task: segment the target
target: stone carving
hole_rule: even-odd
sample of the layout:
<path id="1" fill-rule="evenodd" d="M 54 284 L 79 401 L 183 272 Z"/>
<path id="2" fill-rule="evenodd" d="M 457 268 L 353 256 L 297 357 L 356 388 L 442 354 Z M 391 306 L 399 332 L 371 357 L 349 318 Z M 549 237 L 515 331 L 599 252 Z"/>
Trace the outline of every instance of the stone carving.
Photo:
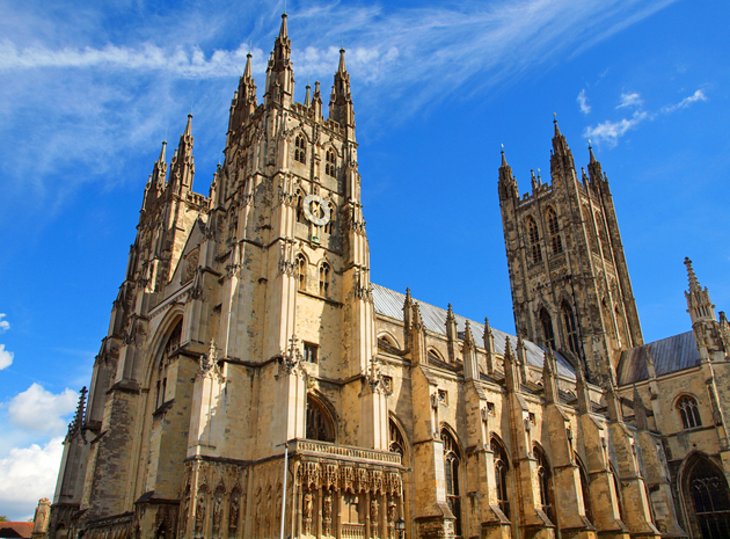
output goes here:
<path id="1" fill-rule="evenodd" d="M 213 521 L 213 532 L 214 536 L 219 536 L 222 527 L 223 509 L 223 500 L 225 492 L 224 488 L 221 484 L 216 490 L 213 499 L 212 519 Z"/>
<path id="2" fill-rule="evenodd" d="M 228 517 L 229 521 L 228 525 L 229 531 L 229 535 L 235 535 L 235 533 L 238 528 L 240 509 L 240 497 L 241 493 L 237 486 L 235 487 L 232 492 L 230 496 L 229 509 L 229 513 Z"/>
<path id="3" fill-rule="evenodd" d="M 206 492 L 202 487 L 198 494 L 196 499 L 195 516 L 195 528 L 194 528 L 196 536 L 201 536 L 204 532 L 206 513 Z"/>
<path id="4" fill-rule="evenodd" d="M 332 494 L 328 491 L 324 494 L 323 501 L 322 514 L 323 534 L 327 536 L 332 535 L 332 531 L 331 527 L 332 521 Z"/>
<path id="5" fill-rule="evenodd" d="M 379 503 L 376 497 L 372 497 L 370 503 L 370 520 L 373 530 L 377 530 L 379 526 Z M 378 535 L 375 532 L 374 535 Z"/>
<path id="6" fill-rule="evenodd" d="M 312 533 L 312 525 L 313 503 L 313 496 L 311 492 L 306 492 L 304 495 L 302 512 L 304 533 L 308 535 Z"/>

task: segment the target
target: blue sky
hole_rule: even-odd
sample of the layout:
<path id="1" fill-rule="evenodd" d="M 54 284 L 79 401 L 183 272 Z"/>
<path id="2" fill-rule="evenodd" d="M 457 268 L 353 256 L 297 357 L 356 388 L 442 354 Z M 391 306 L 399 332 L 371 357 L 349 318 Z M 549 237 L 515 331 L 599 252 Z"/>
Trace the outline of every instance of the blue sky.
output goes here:
<path id="1" fill-rule="evenodd" d="M 374 281 L 401 291 L 408 285 L 417 299 L 443 306 L 450 301 L 458 313 L 480 320 L 486 315 L 498 329 L 514 330 L 496 187 L 501 143 L 524 192 L 529 189 L 530 168 L 547 178 L 554 111 L 580 165 L 586 165 L 588 137 L 610 179 L 646 341 L 689 330 L 683 291 L 687 287 L 682 258 L 688 255 L 719 309 L 730 308 L 727 175 L 730 169 L 728 44 L 725 23 L 730 15 L 730 3 L 657 0 L 522 0 L 442 2 L 289 2 L 287 7 L 293 48 L 297 99 L 302 101 L 305 84 L 320 80 L 327 90 L 337 65 L 337 49 L 345 46 L 355 101 L 360 162 Z M 205 194 L 224 145 L 228 109 L 247 51 L 252 50 L 259 93 L 264 85 L 263 69 L 279 25 L 282 2 L 145 2 L 141 0 L 93 2 L 14 2 L 0 1 L 0 225 L 3 235 L 0 259 L 0 422 L 5 428 L 0 444 L 0 513 L 15 518 L 30 517 L 38 496 L 52 497 L 62 438 L 80 386 L 88 384 L 94 355 L 107 329 L 109 309 L 123 277 L 145 183 L 163 138 L 175 146 L 189 111 L 194 114 L 196 190 Z"/>

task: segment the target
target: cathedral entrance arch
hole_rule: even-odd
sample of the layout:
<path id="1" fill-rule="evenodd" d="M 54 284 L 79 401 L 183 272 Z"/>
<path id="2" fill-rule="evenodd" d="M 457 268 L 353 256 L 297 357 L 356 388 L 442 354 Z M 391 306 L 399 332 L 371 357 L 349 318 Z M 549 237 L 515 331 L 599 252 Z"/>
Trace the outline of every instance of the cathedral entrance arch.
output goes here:
<path id="1" fill-rule="evenodd" d="M 704 539 L 717 539 L 730 537 L 730 493 L 727 482 L 720 468 L 704 455 L 696 454 L 689 457 L 684 466 L 683 479 L 681 484 L 685 507 L 688 515 L 688 523 L 694 537 L 700 537 Z"/>

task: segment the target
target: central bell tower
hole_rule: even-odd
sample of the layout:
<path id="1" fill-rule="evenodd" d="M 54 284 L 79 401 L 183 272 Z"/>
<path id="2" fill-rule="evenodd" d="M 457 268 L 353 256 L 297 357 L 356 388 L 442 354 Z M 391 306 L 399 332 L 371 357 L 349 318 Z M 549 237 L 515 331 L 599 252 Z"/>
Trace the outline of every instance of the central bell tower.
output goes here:
<path id="1" fill-rule="evenodd" d="M 563 353 L 575 363 L 583 364 L 592 380 L 600 381 L 610 376 L 618 361 L 621 350 L 642 344 L 642 335 L 608 180 L 589 145 L 588 173 L 581 169 L 581 180 L 577 177 L 572 152 L 555 119 L 551 158 L 551 183 L 543 182 L 539 175 L 531 174 L 532 192 L 519 196 L 517 182 L 502 150 L 498 188 L 511 286 L 515 324 L 518 335 Z"/>

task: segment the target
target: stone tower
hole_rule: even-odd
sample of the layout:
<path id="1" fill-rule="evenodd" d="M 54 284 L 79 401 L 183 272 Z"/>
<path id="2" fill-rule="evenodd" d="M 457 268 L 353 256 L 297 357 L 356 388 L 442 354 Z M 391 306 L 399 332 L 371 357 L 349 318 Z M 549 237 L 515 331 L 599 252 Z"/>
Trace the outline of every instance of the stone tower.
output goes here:
<path id="1" fill-rule="evenodd" d="M 499 196 L 511 285 L 515 323 L 518 335 L 561 352 L 573 360 L 584 364 L 591 379 L 598 381 L 610 376 L 619 359 L 621 350 L 642 344 L 641 331 L 608 180 L 589 145 L 588 175 L 583 169 L 578 180 L 572 153 L 555 119 L 551 156 L 551 183 L 545 183 L 532 172 L 532 192 L 520 197 L 516 180 L 503 152 L 499 176 Z"/>
<path id="2" fill-rule="evenodd" d="M 296 103 L 287 19 L 285 14 L 268 63 L 262 103 L 258 103 L 250 56 L 231 103 L 224 162 L 215 173 L 208 197 L 193 191 L 194 173 L 192 115 L 188 120 L 168 172 L 164 145 L 146 187 L 135 241 L 131 248 L 126 276 L 113 307 L 109 333 L 95 362 L 87 411 L 68 437 L 54 515 L 53 530 L 87 530 L 87 536 L 137 528 L 142 537 L 277 537 L 284 513 L 286 534 L 310 533 L 313 506 L 325 524 L 342 505 L 355 504 L 358 511 L 392 508 L 391 517 L 400 505 L 400 458 L 388 451 L 388 415 L 376 358 L 377 350 L 368 245 L 361 203 L 354 115 L 345 51 L 341 50 L 330 97 L 328 118 L 324 118 L 319 81 L 306 91 L 304 103 Z M 357 496 L 334 493 L 327 481 L 340 480 L 339 461 L 348 461 L 347 476 L 357 484 Z M 283 474 L 286 449 L 298 482 Z M 303 514 L 296 516 L 281 500 L 296 500 Z M 388 525 L 371 516 L 371 527 Z M 325 478 L 319 466 L 336 474 Z M 335 439 L 343 448 L 331 450 Z"/>

